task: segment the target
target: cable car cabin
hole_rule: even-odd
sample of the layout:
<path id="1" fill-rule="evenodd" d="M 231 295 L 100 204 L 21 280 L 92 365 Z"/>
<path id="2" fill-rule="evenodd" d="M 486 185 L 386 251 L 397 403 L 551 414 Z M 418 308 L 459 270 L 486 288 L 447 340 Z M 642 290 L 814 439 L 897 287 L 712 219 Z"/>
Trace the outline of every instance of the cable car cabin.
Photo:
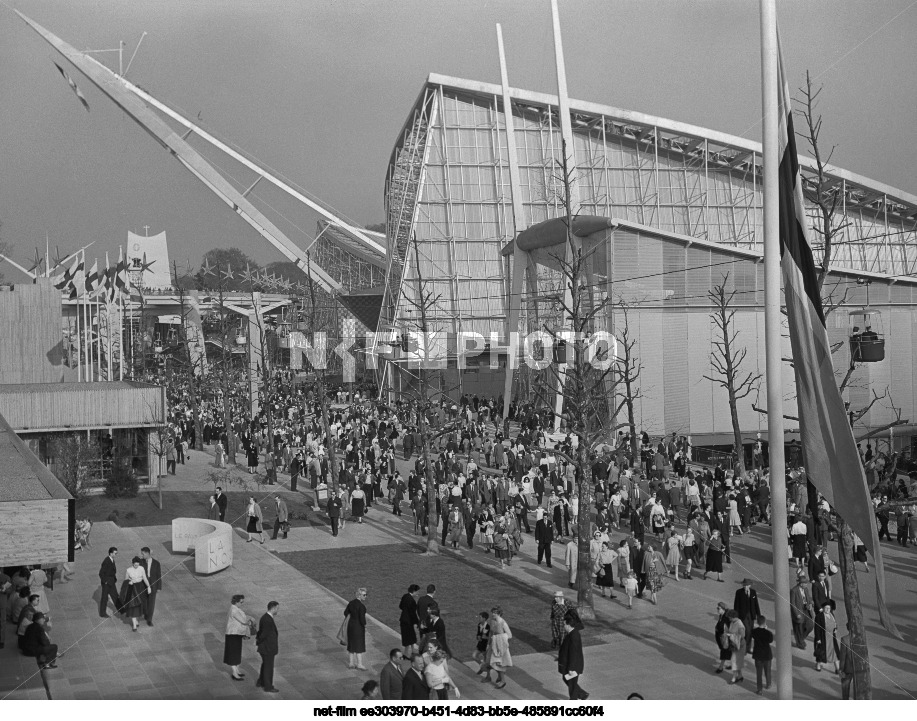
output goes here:
<path id="1" fill-rule="evenodd" d="M 850 337 L 851 361 L 855 363 L 868 363 L 884 361 L 885 356 L 885 342 L 881 314 L 876 310 L 869 308 L 863 308 L 850 312 Z"/>

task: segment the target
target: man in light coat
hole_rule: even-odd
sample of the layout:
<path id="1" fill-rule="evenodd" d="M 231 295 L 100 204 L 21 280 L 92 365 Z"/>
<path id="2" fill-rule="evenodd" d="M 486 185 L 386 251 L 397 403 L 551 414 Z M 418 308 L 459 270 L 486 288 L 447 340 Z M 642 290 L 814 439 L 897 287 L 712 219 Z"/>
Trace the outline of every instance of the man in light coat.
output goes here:
<path id="1" fill-rule="evenodd" d="M 576 587 L 576 583 L 578 564 L 578 538 L 575 532 L 570 541 L 566 546 L 564 562 L 568 569 L 568 585 L 571 589 Z"/>

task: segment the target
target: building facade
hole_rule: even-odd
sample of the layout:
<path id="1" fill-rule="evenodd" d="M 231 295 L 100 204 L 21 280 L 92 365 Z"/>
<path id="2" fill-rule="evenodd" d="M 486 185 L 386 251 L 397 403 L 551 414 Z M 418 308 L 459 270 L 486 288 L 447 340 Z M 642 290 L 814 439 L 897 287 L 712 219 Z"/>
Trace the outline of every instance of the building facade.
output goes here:
<path id="1" fill-rule="evenodd" d="M 728 288 L 737 290 L 739 329 L 750 349 L 749 358 L 763 369 L 762 164 L 760 144 L 716 131 L 599 104 L 569 100 L 575 147 L 568 154 L 577 213 L 614 219 L 611 278 L 616 296 L 633 304 L 644 370 L 640 425 L 655 434 L 719 435 L 726 429 L 719 419 L 729 413 L 719 389 L 701 376 L 710 374 L 711 328 L 707 291 L 725 275 Z M 565 212 L 557 97 L 511 88 L 515 148 L 519 167 L 518 188 L 510 180 L 507 133 L 501 86 L 431 74 L 422 89 L 397 140 L 386 177 L 388 268 L 379 330 L 417 327 L 417 290 L 423 287 L 432 300 L 424 312 L 430 330 L 506 333 L 509 261 L 500 254 L 505 245 L 524 229 Z M 889 387 L 893 403 L 876 403 L 860 423 L 864 429 L 885 424 L 900 408 L 902 418 L 913 419 L 917 410 L 912 373 L 913 285 L 907 277 L 917 264 L 917 197 L 835 167 L 827 175 L 842 197 L 836 216 L 843 226 L 833 255 L 835 298 L 844 300 L 829 322 L 832 339 L 840 343 L 849 333 L 849 310 L 867 304 L 879 310 L 890 349 L 885 362 L 859 365 L 846 395 L 852 408 L 865 407 L 873 395 Z M 557 280 L 545 268 L 529 267 L 519 331 L 536 328 L 532 302 Z M 761 428 L 763 418 L 749 407 L 741 410 L 742 429 L 752 433 Z M 844 347 L 834 356 L 837 369 L 847 367 Z M 812 177 L 813 163 L 800 159 L 805 180 Z M 521 202 L 522 218 L 513 219 L 514 193 Z M 791 370 L 787 367 L 786 394 L 792 402 Z"/>

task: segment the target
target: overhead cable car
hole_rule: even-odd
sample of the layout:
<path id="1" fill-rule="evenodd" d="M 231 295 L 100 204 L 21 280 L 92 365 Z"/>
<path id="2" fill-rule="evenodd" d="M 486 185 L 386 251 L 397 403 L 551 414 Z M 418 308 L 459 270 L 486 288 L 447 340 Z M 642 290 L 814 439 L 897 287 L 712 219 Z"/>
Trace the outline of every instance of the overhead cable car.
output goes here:
<path id="1" fill-rule="evenodd" d="M 881 313 L 877 310 L 869 307 L 863 307 L 849 312 L 851 361 L 855 363 L 870 363 L 883 361 L 885 357 L 885 344 L 884 331 Z"/>

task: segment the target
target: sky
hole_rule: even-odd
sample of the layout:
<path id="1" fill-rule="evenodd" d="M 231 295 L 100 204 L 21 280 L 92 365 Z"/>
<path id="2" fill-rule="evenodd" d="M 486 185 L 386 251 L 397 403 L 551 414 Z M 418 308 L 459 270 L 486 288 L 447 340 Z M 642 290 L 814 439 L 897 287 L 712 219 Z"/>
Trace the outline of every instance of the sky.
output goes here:
<path id="1" fill-rule="evenodd" d="M 201 122 L 208 131 L 242 149 L 359 225 L 384 222 L 384 181 L 394 143 L 429 72 L 499 83 L 495 23 L 502 23 L 511 86 L 556 94 L 550 0 L 4 0 L 0 2 L 0 236 L 22 264 L 46 243 L 66 253 L 94 240 L 89 256 L 116 255 L 128 232 L 167 232 L 172 258 L 196 267 L 208 248 L 236 246 L 263 264 L 284 258 L 54 51 L 13 13 L 13 6 L 78 49 L 105 49 L 126 42 L 125 65 L 143 32 L 147 32 L 127 76 L 157 98 Z M 755 0 L 559 0 L 569 97 L 647 113 L 761 140 L 759 9 Z M 824 117 L 823 142 L 836 146 L 832 160 L 839 167 L 917 194 L 917 0 L 778 0 L 777 7 L 786 67 L 793 87 L 803 84 L 807 68 L 823 87 L 819 108 Z M 282 228 L 299 244 L 315 234 L 315 217 L 259 186 L 252 198 L 265 211 L 279 210 Z M 84 110 L 51 61 L 63 64 L 88 98 L 90 113 Z M 217 161 L 243 183 L 252 180 L 229 161 Z M 23 275 L 3 263 L 6 282 L 22 281 Z M 95 56 L 117 70 L 118 55 Z"/>

